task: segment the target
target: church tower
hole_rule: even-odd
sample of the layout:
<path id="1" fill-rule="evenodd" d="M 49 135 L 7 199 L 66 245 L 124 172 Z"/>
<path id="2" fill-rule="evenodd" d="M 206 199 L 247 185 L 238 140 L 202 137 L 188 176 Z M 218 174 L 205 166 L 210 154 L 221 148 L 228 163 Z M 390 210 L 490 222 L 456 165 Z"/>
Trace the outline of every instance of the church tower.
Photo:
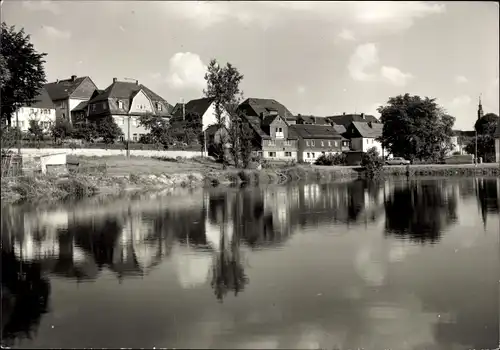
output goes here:
<path id="1" fill-rule="evenodd" d="M 481 94 L 479 97 L 479 102 L 477 114 L 478 116 L 478 120 L 482 118 L 483 116 L 483 110 L 481 100 Z"/>

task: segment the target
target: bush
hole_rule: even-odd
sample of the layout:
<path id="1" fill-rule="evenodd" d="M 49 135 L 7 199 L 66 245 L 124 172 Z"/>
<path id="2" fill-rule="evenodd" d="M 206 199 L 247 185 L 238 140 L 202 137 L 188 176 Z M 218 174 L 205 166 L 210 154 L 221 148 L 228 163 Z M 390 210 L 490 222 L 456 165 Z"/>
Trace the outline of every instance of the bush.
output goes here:
<path id="1" fill-rule="evenodd" d="M 384 160 L 379 156 L 378 152 L 375 147 L 369 149 L 366 153 L 364 153 L 362 157 L 361 166 L 364 167 L 365 171 L 367 177 L 372 178 L 379 176 L 381 174 L 384 164 Z"/>
<path id="2" fill-rule="evenodd" d="M 341 153 L 337 154 L 323 154 L 315 160 L 315 165 L 323 165 L 327 166 L 338 165 L 346 165 L 347 163 L 347 157 L 345 153 Z"/>

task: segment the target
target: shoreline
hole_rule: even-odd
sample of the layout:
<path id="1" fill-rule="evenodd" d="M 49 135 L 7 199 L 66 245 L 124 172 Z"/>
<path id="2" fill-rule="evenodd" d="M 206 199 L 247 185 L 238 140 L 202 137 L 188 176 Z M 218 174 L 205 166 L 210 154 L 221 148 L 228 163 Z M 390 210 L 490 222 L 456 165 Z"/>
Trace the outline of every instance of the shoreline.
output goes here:
<path id="1" fill-rule="evenodd" d="M 272 185 L 309 181 L 331 182 L 336 180 L 364 178 L 364 170 L 360 167 L 295 165 L 290 167 L 281 168 L 249 169 L 217 169 L 168 173 L 151 174 L 110 175 L 74 174 L 59 176 L 48 175 L 32 176 L 24 176 L 13 178 L 2 178 L 1 183 L 2 193 L 1 197 L 2 204 L 26 203 L 39 204 L 50 202 L 95 197 L 119 197 L 126 194 L 136 194 L 178 188 L 221 187 Z M 410 167 L 409 178 L 444 177 L 500 177 L 500 168 L 498 164 L 483 164 L 476 166 L 468 165 L 414 165 Z M 390 166 L 383 168 L 382 178 L 408 178 L 406 166 Z"/>

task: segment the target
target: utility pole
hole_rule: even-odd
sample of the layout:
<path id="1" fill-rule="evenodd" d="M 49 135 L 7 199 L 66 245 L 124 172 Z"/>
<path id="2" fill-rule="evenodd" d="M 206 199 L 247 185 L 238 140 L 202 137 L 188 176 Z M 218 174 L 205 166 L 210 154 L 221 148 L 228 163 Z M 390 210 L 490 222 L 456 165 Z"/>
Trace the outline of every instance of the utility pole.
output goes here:
<path id="1" fill-rule="evenodd" d="M 16 139 L 18 155 L 21 155 L 21 140 L 22 142 L 21 136 L 22 138 L 21 131 L 19 125 L 19 121 L 18 114 L 19 108 L 16 104 L 15 109 L 16 107 Z"/>
<path id="2" fill-rule="evenodd" d="M 185 107 L 184 100 L 185 99 L 181 98 L 182 111 L 183 121 L 185 121 Z"/>
<path id="3" fill-rule="evenodd" d="M 130 123 L 131 117 L 129 114 L 128 118 L 127 129 L 127 140 L 126 144 L 127 146 L 126 151 L 126 155 L 129 159 L 130 155 L 130 146 L 129 148 L 130 142 Z"/>

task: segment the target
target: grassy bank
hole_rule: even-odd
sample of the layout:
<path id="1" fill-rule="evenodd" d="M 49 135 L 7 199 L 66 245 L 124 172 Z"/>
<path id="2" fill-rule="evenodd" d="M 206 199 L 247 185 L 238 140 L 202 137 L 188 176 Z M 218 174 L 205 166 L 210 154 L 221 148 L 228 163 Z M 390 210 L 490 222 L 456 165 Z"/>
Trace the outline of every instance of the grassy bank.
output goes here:
<path id="1" fill-rule="evenodd" d="M 67 160 L 75 166 L 69 175 L 61 176 L 29 176 L 10 178 L 2 178 L 2 202 L 27 201 L 54 201 L 72 198 L 82 198 L 98 195 L 117 196 L 127 192 L 143 192 L 176 187 L 227 186 L 245 184 L 252 186 L 259 185 L 278 184 L 297 181 L 317 181 L 326 182 L 363 176 L 363 168 L 357 167 L 294 165 L 275 165 L 260 170 L 254 169 L 243 170 L 232 168 L 223 169 L 221 165 L 205 158 L 185 159 L 159 159 L 136 157 L 110 156 L 112 157 L 75 157 Z M 500 176 L 499 164 L 482 164 L 477 167 L 470 165 L 418 165 L 410 167 L 410 176 Z M 384 167 L 383 175 L 392 177 L 407 176 L 407 167 Z"/>

